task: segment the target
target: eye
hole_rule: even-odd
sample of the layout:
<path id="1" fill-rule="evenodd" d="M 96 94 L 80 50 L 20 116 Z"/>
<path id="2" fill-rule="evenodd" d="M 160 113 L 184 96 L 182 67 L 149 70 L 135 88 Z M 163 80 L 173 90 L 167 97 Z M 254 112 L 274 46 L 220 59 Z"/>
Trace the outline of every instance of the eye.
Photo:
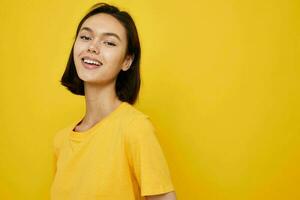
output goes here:
<path id="1" fill-rule="evenodd" d="M 90 40 L 90 37 L 84 36 L 80 36 L 81 39 L 86 40 Z"/>
<path id="2" fill-rule="evenodd" d="M 115 46 L 117 45 L 111 42 L 105 41 L 104 43 L 110 46 Z"/>

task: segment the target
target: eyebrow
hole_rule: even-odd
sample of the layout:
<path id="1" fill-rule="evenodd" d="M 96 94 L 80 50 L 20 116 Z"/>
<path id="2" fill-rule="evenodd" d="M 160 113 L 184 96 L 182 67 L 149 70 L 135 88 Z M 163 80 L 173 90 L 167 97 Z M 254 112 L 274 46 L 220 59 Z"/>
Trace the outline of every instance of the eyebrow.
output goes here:
<path id="1" fill-rule="evenodd" d="M 119 37 L 120 36 L 115 33 L 111 32 L 105 32 L 101 34 L 104 34 L 102 35 L 108 36 L 112 36 L 116 37 L 120 42 L 121 40 L 121 38 Z M 83 27 L 83 29 L 82 27 L 80 31 L 85 30 L 90 32 L 94 32 L 93 31 L 91 28 L 87 27 Z"/>

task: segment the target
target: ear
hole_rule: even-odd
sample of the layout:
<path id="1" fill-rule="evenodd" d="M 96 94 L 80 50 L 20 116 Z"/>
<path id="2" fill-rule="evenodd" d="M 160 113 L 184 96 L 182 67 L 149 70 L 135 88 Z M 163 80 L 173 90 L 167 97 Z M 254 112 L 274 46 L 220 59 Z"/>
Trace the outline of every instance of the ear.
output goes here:
<path id="1" fill-rule="evenodd" d="M 134 55 L 126 55 L 126 57 L 124 61 L 121 69 L 124 71 L 127 71 L 130 67 L 134 59 Z"/>

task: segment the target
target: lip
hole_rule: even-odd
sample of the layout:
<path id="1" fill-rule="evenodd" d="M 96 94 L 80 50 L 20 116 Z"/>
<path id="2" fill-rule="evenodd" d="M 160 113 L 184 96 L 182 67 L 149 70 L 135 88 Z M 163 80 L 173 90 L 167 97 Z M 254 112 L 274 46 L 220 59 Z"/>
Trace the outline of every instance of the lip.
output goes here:
<path id="1" fill-rule="evenodd" d="M 81 62 L 86 69 L 95 69 L 99 68 L 103 65 L 102 62 L 101 62 L 97 59 L 87 56 L 83 56 L 81 59 Z M 84 62 L 83 60 L 84 58 L 97 61 L 100 63 L 100 66 L 89 64 Z"/>
<path id="2" fill-rule="evenodd" d="M 84 58 L 97 61 L 101 64 L 102 64 L 102 62 L 96 58 L 95 58 L 88 56 L 84 56 L 80 58 L 82 59 L 81 60 Z"/>
<path id="3" fill-rule="evenodd" d="M 81 62 L 85 68 L 90 70 L 99 68 L 103 65 L 98 66 L 90 64 L 83 62 L 82 58 L 81 61 Z"/>

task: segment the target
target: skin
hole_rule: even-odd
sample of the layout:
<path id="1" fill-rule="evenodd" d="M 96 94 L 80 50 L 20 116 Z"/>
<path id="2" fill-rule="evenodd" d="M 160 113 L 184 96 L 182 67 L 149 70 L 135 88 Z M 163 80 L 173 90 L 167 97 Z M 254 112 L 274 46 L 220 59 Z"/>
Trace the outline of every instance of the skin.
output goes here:
<path id="1" fill-rule="evenodd" d="M 117 76 L 120 70 L 128 70 L 133 59 L 131 56 L 125 56 L 127 44 L 126 31 L 119 21 L 110 15 L 101 13 L 90 17 L 82 24 L 81 29 L 75 41 L 73 54 L 76 70 L 80 79 L 84 81 L 86 109 L 85 116 L 80 124 L 74 129 L 79 132 L 89 129 L 115 109 L 118 107 L 121 102 L 117 97 L 115 90 L 115 85 Z M 99 60 L 104 64 L 99 68 L 91 70 L 85 68 L 81 62 L 82 56 L 89 56 Z M 111 32 L 117 34 L 121 40 L 120 42 L 116 37 L 104 35 L 105 32 Z M 89 27 L 92 31 L 83 30 L 83 27 Z M 115 45 L 114 47 L 111 43 Z"/>
<path id="2" fill-rule="evenodd" d="M 133 57 L 126 54 L 127 44 L 126 30 L 120 22 L 109 14 L 100 13 L 90 17 L 82 24 L 81 28 L 74 44 L 73 54 L 76 70 L 80 79 L 84 81 L 85 98 L 86 106 L 86 112 L 84 117 L 79 124 L 75 127 L 75 131 L 80 132 L 91 128 L 119 106 L 121 102 L 116 95 L 115 88 L 116 79 L 119 72 L 128 70 L 133 60 Z M 103 65 L 96 69 L 91 70 L 84 68 L 81 59 L 84 56 L 95 58 L 103 63 Z M 175 191 L 158 195 L 145 196 L 146 200 L 176 200 Z M 119 38 L 111 35 L 106 35 L 107 32 L 117 34 Z M 88 26 L 89 30 L 83 28 Z"/>

